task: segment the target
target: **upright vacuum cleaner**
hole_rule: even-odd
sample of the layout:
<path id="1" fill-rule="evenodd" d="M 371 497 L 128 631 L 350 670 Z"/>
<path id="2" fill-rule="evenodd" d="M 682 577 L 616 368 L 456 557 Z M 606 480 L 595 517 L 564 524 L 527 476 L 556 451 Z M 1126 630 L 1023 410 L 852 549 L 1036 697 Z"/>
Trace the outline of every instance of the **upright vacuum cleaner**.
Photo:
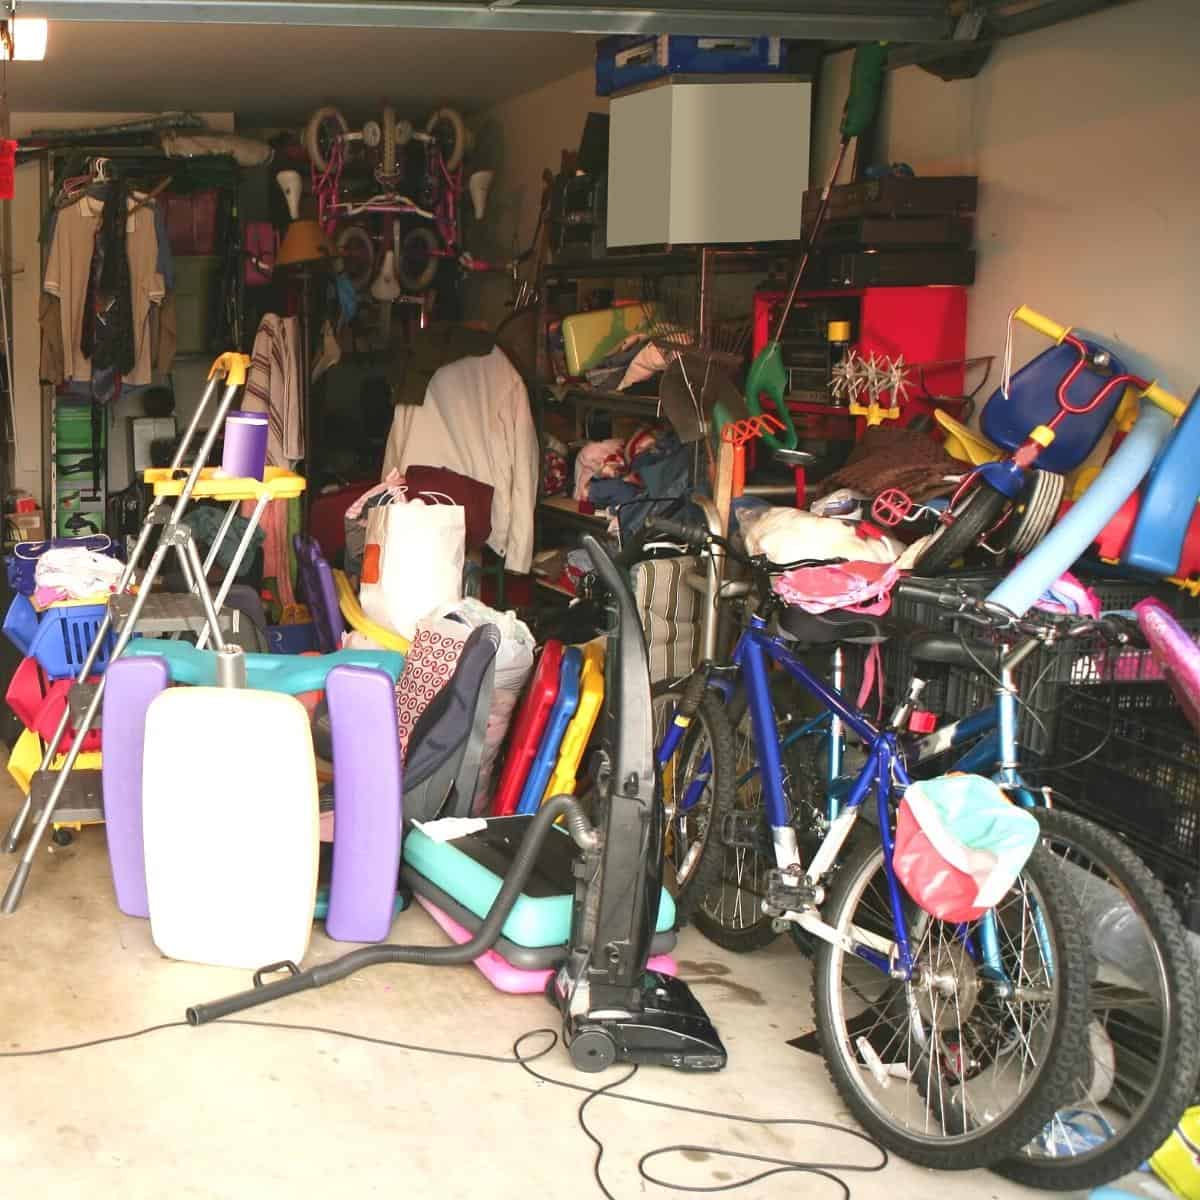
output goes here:
<path id="1" fill-rule="evenodd" d="M 497 897 L 472 939 L 451 947 L 384 945 L 362 948 L 303 972 L 292 962 L 261 968 L 250 990 L 187 1010 L 188 1023 L 200 1025 L 299 991 L 335 982 L 365 967 L 386 963 L 462 966 L 494 946 L 555 822 L 561 818 L 577 849 L 576 882 L 568 956 L 547 988 L 548 997 L 561 1010 L 565 1042 L 577 1069 L 597 1072 L 619 1060 L 686 1070 L 718 1070 L 726 1064 L 727 1053 L 714 1026 L 686 983 L 647 969 L 662 879 L 663 803 L 654 761 L 648 663 L 635 601 L 619 570 L 594 538 L 585 535 L 584 542 L 600 580 L 613 599 L 606 662 L 606 697 L 593 806 L 595 825 L 575 797 L 556 796 L 541 806 L 516 850 Z M 283 971 L 286 977 L 267 982 L 265 976 Z"/>

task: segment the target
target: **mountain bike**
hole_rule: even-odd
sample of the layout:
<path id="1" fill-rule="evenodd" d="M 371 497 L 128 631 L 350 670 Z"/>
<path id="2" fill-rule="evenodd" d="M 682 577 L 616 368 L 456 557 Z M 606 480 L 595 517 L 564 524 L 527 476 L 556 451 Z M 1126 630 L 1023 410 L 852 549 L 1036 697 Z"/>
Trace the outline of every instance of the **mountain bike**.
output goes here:
<path id="1" fill-rule="evenodd" d="M 842 613 L 813 617 L 781 603 L 770 588 L 770 572 L 788 569 L 740 553 L 710 532 L 651 517 L 653 525 L 697 548 L 716 546 L 748 567 L 756 584 L 740 638 L 728 666 L 703 665 L 685 686 L 655 758 L 661 772 L 687 743 L 711 682 L 736 680 L 746 693 L 772 853 L 762 904 L 771 919 L 800 927 L 816 940 L 813 1001 L 819 1046 L 837 1091 L 866 1130 L 888 1148 L 925 1166 L 955 1169 L 991 1165 L 1017 1153 L 1044 1129 L 1085 1064 L 1089 959 L 1076 903 L 1045 850 L 1037 849 L 1002 902 L 976 921 L 948 925 L 923 912 L 905 896 L 893 867 L 895 809 L 910 780 L 895 733 L 879 727 L 797 657 L 799 645 L 881 635 L 878 619 Z M 783 779 L 781 746 L 767 663 L 775 663 L 858 739 L 865 751 L 861 767 L 811 856 L 803 859 Z M 693 781 L 684 779 L 683 797 L 668 817 L 678 829 Z M 727 721 L 722 705 L 710 705 L 705 720 L 717 731 Z M 700 771 L 720 761 L 702 753 L 692 760 Z M 736 819 L 720 831 L 725 842 L 741 828 Z"/>
<path id="2" fill-rule="evenodd" d="M 1038 647 L 1069 639 L 1086 648 L 1097 643 L 1125 647 L 1138 635 L 1127 622 L 1038 615 L 1021 619 L 956 585 L 910 579 L 898 584 L 901 595 L 933 605 L 962 626 L 983 626 L 987 641 L 943 632 L 921 634 L 906 647 L 917 668 L 904 697 L 887 722 L 914 777 L 949 771 L 988 773 L 1015 802 L 1032 810 L 1042 826 L 1044 846 L 1089 923 L 1093 965 L 1089 985 L 1088 1055 L 1055 1114 L 1023 1148 L 995 1169 L 1021 1183 L 1050 1190 L 1083 1190 L 1102 1184 L 1136 1167 L 1164 1140 L 1194 1096 L 1200 1064 L 1200 1011 L 1193 960 L 1180 919 L 1160 883 L 1119 837 L 1057 806 L 1053 793 L 1030 785 L 1021 773 L 1017 728 L 1021 697 L 1017 670 Z M 736 758 L 739 739 L 735 736 L 735 758 L 720 758 L 718 739 L 711 761 L 702 764 L 710 779 L 733 775 L 739 825 L 731 825 L 718 882 L 697 904 L 695 924 L 720 944 L 743 950 L 767 943 L 777 931 L 767 902 L 767 832 L 771 824 L 758 800 L 764 790 L 759 768 Z M 783 724 L 779 744 L 791 747 L 791 770 L 785 770 L 793 825 L 810 848 L 833 825 L 857 778 L 844 764 L 861 761 L 865 747 L 838 729 L 827 712 Z M 953 665 L 986 673 L 995 683 L 995 700 L 976 712 L 924 734 L 906 734 L 911 715 L 919 710 L 930 664 Z M 793 925 L 791 930 L 801 948 L 811 954 L 814 940 Z M 835 672 L 846 671 L 843 648 L 834 649 Z M 735 722 L 746 700 L 736 695 L 729 708 Z"/>

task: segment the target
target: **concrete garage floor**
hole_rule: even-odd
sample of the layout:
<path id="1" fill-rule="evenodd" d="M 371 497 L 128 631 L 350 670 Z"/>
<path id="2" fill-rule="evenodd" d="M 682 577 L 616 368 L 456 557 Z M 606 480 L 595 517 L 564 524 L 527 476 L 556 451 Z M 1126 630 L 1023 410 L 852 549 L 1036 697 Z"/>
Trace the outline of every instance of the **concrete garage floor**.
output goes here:
<path id="1" fill-rule="evenodd" d="M 593 1147 L 575 1123 L 580 1095 L 534 1081 L 518 1067 L 422 1054 L 322 1034 L 221 1024 L 167 1029 L 136 1039 L 59 1055 L 7 1059 L 0 1066 L 0 1192 L 6 1200 L 92 1196 L 133 1200 L 410 1195 L 440 1200 L 601 1195 L 592 1178 Z M 185 1006 L 248 987 L 248 973 L 164 960 L 153 947 L 148 923 L 122 916 L 113 902 L 102 830 L 88 828 L 70 847 L 41 850 L 20 910 L 0 922 L 0 1048 L 10 1052 L 92 1039 L 182 1019 Z M 639 1096 L 751 1115 L 848 1121 L 818 1059 L 785 1044 L 810 1028 L 808 966 L 786 940 L 744 959 L 719 950 L 688 928 L 676 956 L 728 1045 L 731 1066 L 719 1076 L 688 1076 L 645 1068 L 628 1089 Z M 543 998 L 500 995 L 472 968 L 387 966 L 246 1014 L 248 1019 L 313 1024 L 434 1047 L 505 1056 L 520 1033 L 556 1023 Z M 589 1105 L 588 1121 L 606 1146 L 602 1176 L 617 1200 L 686 1194 L 645 1184 L 637 1175 L 637 1159 L 654 1147 L 685 1142 L 766 1155 L 869 1163 L 874 1152 L 857 1141 L 820 1130 L 755 1128 L 599 1099 Z M 855 1200 L 930 1196 L 951 1188 L 957 1200 L 1003 1200 L 1035 1194 L 982 1171 L 943 1177 L 895 1159 L 882 1173 L 844 1176 Z M 693 1154 L 657 1164 L 673 1181 L 711 1187 L 747 1175 L 738 1161 Z M 836 1185 L 813 1176 L 782 1175 L 733 1193 L 750 1200 L 789 1196 L 838 1197 Z M 397 918 L 393 940 L 445 944 L 431 920 L 418 909 Z M 611 1077 L 578 1075 L 558 1047 L 537 1066 L 556 1079 L 593 1084 Z M 315 929 L 307 965 L 345 950 Z M 19 798 L 7 778 L 0 787 L 0 818 L 6 826 Z M 6 884 L 12 859 L 2 859 L 0 871 Z"/>

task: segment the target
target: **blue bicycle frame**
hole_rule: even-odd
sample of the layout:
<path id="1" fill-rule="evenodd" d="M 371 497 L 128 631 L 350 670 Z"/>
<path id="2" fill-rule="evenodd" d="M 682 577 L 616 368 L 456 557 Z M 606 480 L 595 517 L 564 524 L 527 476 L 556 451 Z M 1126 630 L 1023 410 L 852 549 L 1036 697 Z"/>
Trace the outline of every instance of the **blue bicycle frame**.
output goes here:
<path id="1" fill-rule="evenodd" d="M 796 658 L 785 642 L 770 633 L 763 618 L 754 615 L 738 641 L 731 664 L 745 685 L 766 817 L 770 827 L 776 868 L 804 872 L 814 885 L 835 863 L 869 793 L 874 789 L 895 942 L 895 958 L 876 947 L 851 939 L 845 948 L 882 971 L 910 978 L 913 968 L 902 890 L 894 870 L 891 802 L 893 787 L 906 788 L 911 781 L 893 731 L 878 729 L 858 708 Z M 782 751 L 792 741 L 827 727 L 831 784 L 840 772 L 843 728 L 858 736 L 868 754 L 844 797 L 828 791 L 829 829 L 805 871 L 784 786 Z M 998 749 L 1002 766 L 997 782 L 1020 792 L 1020 803 L 1032 805 L 1035 801 L 1016 773 L 1016 694 L 1009 676 L 995 706 L 924 738 L 927 758 L 997 729 L 974 745 L 954 767 L 959 770 L 977 770 L 995 763 Z M 818 700 L 824 711 L 780 739 L 769 684 L 768 661 L 773 661 Z M 964 937 L 964 945 L 991 975 L 1003 977 L 994 915 L 988 912 L 980 923 L 980 947 Z M 685 813 L 697 804 L 710 778 L 711 760 L 706 754 L 680 802 L 679 813 Z M 664 767 L 678 750 L 689 721 L 676 717 L 655 754 L 659 768 Z M 827 940 L 838 941 L 840 936 L 824 924 L 790 912 L 787 916 Z M 725 674 L 715 684 L 727 699 L 733 688 L 732 680 Z M 836 656 L 835 681 L 841 684 L 841 654 Z"/>

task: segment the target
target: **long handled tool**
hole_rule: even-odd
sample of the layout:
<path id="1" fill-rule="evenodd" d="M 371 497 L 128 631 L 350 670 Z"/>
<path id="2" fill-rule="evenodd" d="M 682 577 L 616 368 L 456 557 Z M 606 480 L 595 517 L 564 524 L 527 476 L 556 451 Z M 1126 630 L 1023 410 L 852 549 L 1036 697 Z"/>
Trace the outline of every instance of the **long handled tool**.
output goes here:
<path id="1" fill-rule="evenodd" d="M 751 415 L 762 414 L 761 397 L 766 394 L 785 428 L 780 435 L 764 434 L 762 439 L 773 449 L 793 450 L 798 446 L 798 435 L 784 399 L 789 379 L 782 360 L 781 342 L 786 322 L 825 220 L 832 191 L 842 167 L 851 140 L 860 136 L 873 122 L 878 105 L 887 53 L 884 44 L 874 43 L 856 48 L 852 70 L 850 90 L 842 117 L 840 146 L 832 171 L 822 191 L 820 205 L 805 242 L 801 258 L 784 303 L 781 307 L 773 337 L 757 354 L 747 374 L 746 399 Z"/>

